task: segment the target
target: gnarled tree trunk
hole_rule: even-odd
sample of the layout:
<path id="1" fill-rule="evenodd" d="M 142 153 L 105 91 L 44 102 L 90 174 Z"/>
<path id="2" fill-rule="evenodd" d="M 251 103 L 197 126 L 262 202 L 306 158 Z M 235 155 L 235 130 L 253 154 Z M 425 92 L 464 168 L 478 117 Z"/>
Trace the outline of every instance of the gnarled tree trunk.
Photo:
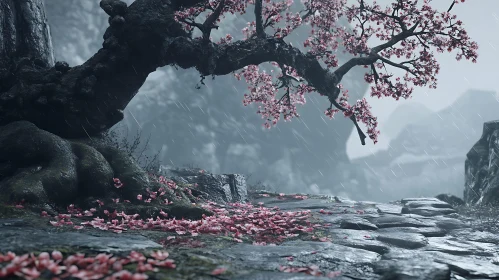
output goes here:
<path id="1" fill-rule="evenodd" d="M 40 128 L 63 137 L 76 138 L 99 133 L 113 125 L 123 118 L 121 112 L 144 81 L 148 74 L 138 74 L 134 71 L 141 71 L 140 62 L 135 69 L 133 62 L 125 68 L 119 61 L 128 60 L 129 54 L 125 47 L 118 48 L 115 36 L 106 45 L 114 51 L 102 49 L 85 64 L 72 69 L 62 62 L 54 64 L 50 34 L 45 15 L 42 0 L 9 0 L 0 2 L 0 14 L 3 18 L 1 29 L 2 36 L 0 58 L 0 125 L 5 125 L 14 121 L 25 120 L 32 122 Z M 126 92 L 125 98 L 118 99 L 114 94 Z M 118 16 L 120 21 L 122 26 L 123 17 Z M 119 56 L 120 51 L 128 54 Z M 150 68 L 147 73 L 155 70 Z M 126 6 L 121 10 L 123 14 Z"/>
<path id="2" fill-rule="evenodd" d="M 2 0 L 0 3 L 0 68 L 7 68 L 13 61 L 22 57 L 30 57 L 37 60 L 39 64 L 49 67 L 54 65 L 54 58 L 49 28 L 45 14 L 43 0 Z"/>
<path id="3" fill-rule="evenodd" d="M 104 36 L 103 48 L 82 65 L 72 68 L 64 63 L 56 63 L 53 68 L 41 69 L 35 64 L 18 63 L 11 70 L 10 80 L 1 82 L 7 85 L 0 90 L 0 125 L 4 125 L 13 121 L 26 120 L 35 124 L 40 128 L 64 137 L 73 138 L 95 135 L 111 127 L 123 118 L 123 110 L 143 84 L 148 75 L 159 67 L 167 65 L 176 65 L 183 68 L 196 68 L 201 75 L 225 75 L 249 65 L 256 65 L 266 62 L 275 61 L 295 68 L 298 74 L 306 79 L 309 84 L 334 103 L 339 94 L 338 84 L 346 73 L 355 66 L 371 64 L 378 59 L 374 56 L 352 58 L 332 73 L 323 67 L 315 57 L 303 53 L 297 48 L 285 43 L 284 39 L 268 36 L 252 38 L 227 44 L 215 44 L 199 38 L 192 38 L 174 18 L 174 13 L 182 7 L 197 4 L 207 1 L 203 0 L 180 1 L 176 0 L 137 0 L 129 7 L 123 2 L 116 0 L 101 0 L 101 6 L 109 16 L 110 25 Z M 361 134 L 361 140 L 364 141 L 366 135 Z"/>
<path id="4" fill-rule="evenodd" d="M 354 57 L 332 72 L 323 68 L 315 56 L 303 53 L 280 38 L 263 34 L 241 41 L 224 44 L 216 44 L 200 38 L 193 38 L 175 19 L 175 12 L 185 7 L 208 2 L 207 0 L 137 0 L 128 7 L 124 2 L 117 0 L 100 0 L 100 6 L 109 16 L 110 27 L 105 31 L 103 46 L 97 53 L 81 65 L 72 68 L 63 62 L 52 63 L 49 32 L 46 26 L 41 0 L 2 1 L 1 14 L 10 16 L 3 29 L 16 36 L 9 39 L 12 43 L 5 43 L 2 66 L 5 70 L 0 78 L 0 142 L 10 140 L 11 147 L 0 145 L 0 188 L 9 193 L 18 193 L 13 197 L 24 198 L 26 193 L 25 184 L 9 182 L 1 179 L 15 176 L 23 164 L 12 151 L 24 151 L 21 144 L 8 138 L 14 135 L 38 131 L 24 121 L 30 122 L 39 129 L 67 139 L 78 138 L 91 138 L 111 127 L 123 118 L 123 110 L 139 90 L 149 74 L 161 66 L 174 65 L 184 68 L 195 68 L 203 76 L 229 74 L 246 66 L 273 61 L 292 67 L 318 92 L 325 96 L 333 105 L 340 92 L 338 86 L 344 75 L 356 66 L 370 64 L 377 60 L 376 56 Z M 60 187 L 49 186 L 44 177 L 36 173 L 48 167 L 47 162 L 55 159 L 53 154 L 49 159 L 45 152 L 40 149 L 24 155 L 33 160 L 45 160 L 40 163 L 32 163 L 28 173 L 46 190 Z M 78 188 L 82 185 L 80 173 L 91 174 L 102 173 L 102 170 L 87 170 L 77 161 L 69 173 L 63 170 L 56 170 L 57 174 L 63 174 Z M 80 160 L 85 157 L 78 154 L 82 150 L 74 140 L 69 143 L 54 146 L 54 150 L 70 152 Z M 37 31 L 45 36 L 23 36 L 30 30 Z M 104 156 L 115 172 L 119 167 L 111 164 L 113 158 Z M 105 171 L 105 181 L 111 181 L 114 174 Z M 56 200 L 69 201 L 64 195 Z M 11 123 L 22 121 L 18 128 Z M 362 142 L 366 137 L 359 129 Z M 55 142 L 47 135 L 48 142 Z M 96 148 L 88 149 L 94 154 Z M 42 196 L 30 195 L 32 199 Z M 17 185 L 20 189 L 13 191 Z M 89 164 L 95 168 L 97 164 Z M 137 176 L 131 175 L 131 180 Z"/>
<path id="5" fill-rule="evenodd" d="M 44 9 L 43 0 L 0 0 L 0 204 L 24 204 L 33 210 L 55 210 L 48 205 L 64 207 L 72 203 L 77 203 L 83 207 L 91 207 L 97 198 L 109 201 L 117 197 L 137 203 L 136 196 L 147 193 L 148 188 L 159 187 L 158 182 L 152 181 L 136 162 L 125 153 L 102 143 L 99 139 L 86 137 L 99 133 L 121 120 L 121 115 L 111 113 L 125 107 L 140 87 L 149 73 L 155 70 L 154 64 L 142 63 L 141 56 L 134 59 L 126 44 L 119 45 L 117 38 L 108 34 L 104 45 L 109 49 L 102 49 L 85 64 L 71 69 L 65 62 L 54 63 L 54 58 L 50 33 Z M 148 208 L 159 213 L 159 207 L 174 216 L 196 218 L 210 212 L 191 206 L 194 196 L 167 190 L 164 197 L 171 201 L 188 202 L 171 205 L 147 204 Z M 114 1 L 115 6 L 114 26 L 108 30 L 118 33 L 122 30 L 126 5 L 122 2 Z M 119 189 L 112 183 L 118 177 L 125 187 Z M 117 98 L 119 92 L 123 98 Z"/>

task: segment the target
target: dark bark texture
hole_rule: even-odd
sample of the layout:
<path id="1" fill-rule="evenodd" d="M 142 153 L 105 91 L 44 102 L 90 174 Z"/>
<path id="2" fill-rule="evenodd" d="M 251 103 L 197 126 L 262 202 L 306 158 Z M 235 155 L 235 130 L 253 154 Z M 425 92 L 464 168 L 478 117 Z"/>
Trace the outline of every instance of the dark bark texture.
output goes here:
<path id="1" fill-rule="evenodd" d="M 322 67 L 314 56 L 303 53 L 283 40 L 260 33 L 247 40 L 217 45 L 205 39 L 210 37 L 203 34 L 204 38 L 194 39 L 174 20 L 174 14 L 177 9 L 198 4 L 208 0 L 136 0 L 129 8 L 124 2 L 117 0 L 101 0 L 100 6 L 109 16 L 109 26 L 104 35 L 102 48 L 86 62 L 76 67 L 70 67 L 64 62 L 54 62 L 49 29 L 47 24 L 42 0 L 1 0 L 0 7 L 0 187 L 7 195 L 1 193 L 10 202 L 19 200 L 63 202 L 75 198 L 79 192 L 85 192 L 83 196 L 104 195 L 105 188 L 97 188 L 86 179 L 102 180 L 102 186 L 108 186 L 113 176 L 120 173 L 126 159 L 115 160 L 119 152 L 80 143 L 73 138 L 91 138 L 108 129 L 123 119 L 123 110 L 136 94 L 150 73 L 163 66 L 174 65 L 184 68 L 195 68 L 202 76 L 215 75 L 225 75 L 249 65 L 273 61 L 293 67 L 312 86 L 333 104 L 339 93 L 338 85 L 346 73 L 356 66 L 369 65 L 379 59 L 377 52 L 413 35 L 412 31 L 404 31 L 386 43 L 374 48 L 368 56 L 353 58 L 332 72 Z M 466 165 L 468 177 L 477 179 L 470 183 L 464 197 L 470 202 L 483 202 L 488 198 L 497 197 L 497 183 L 481 174 L 488 170 L 489 174 L 495 175 L 497 171 L 490 166 L 496 157 L 473 156 L 470 152 Z M 130 199 L 148 184 L 139 184 L 140 186 L 134 193 L 121 195 Z M 132 182 L 144 174 L 140 172 L 128 179 Z M 365 136 L 359 131 L 362 142 Z M 495 139 L 497 133 L 488 138 Z"/>
<path id="2" fill-rule="evenodd" d="M 43 66 L 53 66 L 54 60 L 49 28 L 47 22 L 44 9 L 43 0 L 2 0 L 0 3 L 0 66 L 3 67 L 12 63 L 12 58 L 27 57 L 37 59 L 39 64 Z"/>
<path id="3" fill-rule="evenodd" d="M 112 5 L 108 7 L 103 3 L 103 8 L 113 16 L 103 49 L 82 65 L 72 69 L 62 61 L 54 64 L 50 33 L 47 23 L 42 0 L 11 0 L 0 2 L 0 47 L 0 163 L 0 204 L 26 204 L 33 210 L 51 210 L 74 203 L 86 208 L 94 206 L 97 198 L 111 202 L 112 198 L 127 199 L 145 208 L 160 207 L 179 217 L 199 218 L 210 212 L 191 205 L 196 199 L 182 188 L 174 191 L 167 189 L 164 197 L 171 201 L 176 201 L 175 205 L 155 205 L 147 207 L 137 200 L 137 195 L 147 193 L 149 188 L 161 188 L 160 183 L 151 179 L 127 153 L 106 145 L 98 137 L 88 138 L 89 134 L 97 134 L 122 119 L 120 114 L 113 115 L 113 109 L 124 108 L 134 95 L 149 73 L 155 70 L 156 64 L 142 60 L 145 56 L 129 49 L 125 36 L 120 42 L 114 34 L 124 34 L 124 17 L 127 5 L 118 1 L 109 1 Z M 113 187 L 113 178 L 119 178 L 126 187 L 120 188 Z M 81 139 L 65 139 L 60 136 L 71 138 L 85 137 Z"/>

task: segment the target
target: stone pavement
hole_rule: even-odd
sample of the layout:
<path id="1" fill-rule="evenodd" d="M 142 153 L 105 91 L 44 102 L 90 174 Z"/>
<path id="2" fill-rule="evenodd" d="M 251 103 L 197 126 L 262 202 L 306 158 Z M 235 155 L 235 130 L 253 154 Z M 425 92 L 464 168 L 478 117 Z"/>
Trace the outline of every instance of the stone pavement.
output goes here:
<path id="1" fill-rule="evenodd" d="M 328 271 L 330 277 L 337 275 L 334 279 L 419 279 L 423 280 L 442 279 L 499 279 L 499 234 L 476 231 L 470 227 L 468 219 L 459 215 L 450 205 L 435 198 L 404 199 L 396 203 L 358 202 L 336 197 L 310 197 L 306 199 L 283 199 L 280 195 L 261 193 L 253 201 L 267 207 L 277 207 L 285 211 L 312 210 L 314 221 L 328 226 L 316 230 L 309 240 L 298 239 L 286 241 L 276 246 L 262 246 L 244 242 L 239 243 L 222 236 L 211 236 L 200 234 L 194 242 L 190 241 L 184 244 L 167 246 L 166 249 L 177 264 L 177 268 L 167 273 L 151 275 L 149 279 L 217 279 L 268 280 L 291 279 L 295 280 L 316 279 L 332 279 L 325 276 Z M 64 252 L 122 252 L 163 248 L 160 241 L 172 233 L 142 230 L 118 234 L 91 229 L 85 229 L 77 232 L 51 227 L 41 227 L 32 221 L 21 219 L 0 219 L 0 252 L 26 252 L 58 249 Z M 216 277 L 208 273 L 220 265 L 228 269 Z M 308 275 L 318 271 L 323 272 L 321 276 Z M 204 244 L 196 247 L 195 242 Z"/>

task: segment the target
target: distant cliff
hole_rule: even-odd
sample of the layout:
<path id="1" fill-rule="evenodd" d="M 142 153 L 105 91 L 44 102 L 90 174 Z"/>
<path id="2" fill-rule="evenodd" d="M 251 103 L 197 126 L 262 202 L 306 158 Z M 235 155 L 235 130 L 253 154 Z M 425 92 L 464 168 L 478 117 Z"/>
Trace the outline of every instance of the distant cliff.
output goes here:
<path id="1" fill-rule="evenodd" d="M 464 198 L 465 202 L 472 204 L 490 204 L 499 205 L 499 178 L 498 174 L 499 168 L 499 120 L 484 123 L 482 136 L 480 138 L 467 154 L 467 158 L 465 162 L 465 183 Z"/>
<path id="2" fill-rule="evenodd" d="M 419 103 L 401 103 L 392 113 L 387 120 L 381 123 L 381 131 L 383 135 L 392 139 L 396 138 L 408 125 L 418 123 L 429 116 L 434 112 L 423 104 Z"/>
<path id="3" fill-rule="evenodd" d="M 499 105 L 494 92 L 475 90 L 469 90 L 450 106 L 436 113 L 430 113 L 425 117 L 420 116 L 420 121 L 406 120 L 410 124 L 401 129 L 397 137 L 390 142 L 389 149 L 378 152 L 374 155 L 354 160 L 354 164 L 364 171 L 364 175 L 369 186 L 367 196 L 371 199 L 395 199 L 401 195 L 414 196 L 435 195 L 439 193 L 447 192 L 462 197 L 464 181 L 464 163 L 469 149 L 480 137 L 480 128 L 484 122 L 499 119 Z"/>

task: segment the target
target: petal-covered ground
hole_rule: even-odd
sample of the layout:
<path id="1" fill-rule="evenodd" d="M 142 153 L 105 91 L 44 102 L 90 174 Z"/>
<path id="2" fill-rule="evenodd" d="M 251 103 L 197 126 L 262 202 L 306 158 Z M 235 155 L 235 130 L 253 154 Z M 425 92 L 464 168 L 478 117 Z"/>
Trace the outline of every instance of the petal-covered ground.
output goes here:
<path id="1" fill-rule="evenodd" d="M 53 215 L 43 213 L 34 217 L 27 215 L 17 219 L 0 219 L 0 276 L 30 279 L 244 279 L 381 279 L 381 275 L 389 273 L 400 279 L 493 279 L 499 277 L 499 234 L 477 231 L 471 228 L 469 221 L 443 202 L 432 198 L 407 199 L 391 204 L 352 201 L 336 197 L 276 194 L 262 192 L 252 197 L 252 203 L 236 203 L 224 205 L 209 203 L 198 204 L 214 213 L 199 220 L 177 219 L 160 214 L 156 217 L 142 217 L 136 214 L 110 211 L 112 204 L 96 201 L 95 209 L 84 210 L 72 205 L 63 214 Z M 10 206 L 17 213 L 28 212 L 22 207 Z M 148 194 L 144 194 L 142 199 L 154 199 Z"/>
<path id="2" fill-rule="evenodd" d="M 175 265 L 173 260 L 168 258 L 169 254 L 165 251 L 159 251 L 153 252 L 147 257 L 140 253 L 135 251 L 130 252 L 128 256 L 124 257 L 116 257 L 111 254 L 100 253 L 95 256 L 90 256 L 80 253 L 64 256 L 60 251 L 52 251 L 51 253 L 43 252 L 36 255 L 32 253 L 28 254 L 18 255 L 12 252 L 0 256 L 0 262 L 3 266 L 0 272 L 0 276 L 5 278 L 17 276 L 26 279 L 39 279 L 44 276 L 50 279 L 62 279 L 77 278 L 81 279 L 134 280 L 141 280 L 148 279 L 148 275 L 144 273 L 150 271 L 157 272 L 161 268 L 167 268 L 174 269 Z M 131 272 L 125 268 L 132 265 L 136 266 L 135 271 Z"/>

